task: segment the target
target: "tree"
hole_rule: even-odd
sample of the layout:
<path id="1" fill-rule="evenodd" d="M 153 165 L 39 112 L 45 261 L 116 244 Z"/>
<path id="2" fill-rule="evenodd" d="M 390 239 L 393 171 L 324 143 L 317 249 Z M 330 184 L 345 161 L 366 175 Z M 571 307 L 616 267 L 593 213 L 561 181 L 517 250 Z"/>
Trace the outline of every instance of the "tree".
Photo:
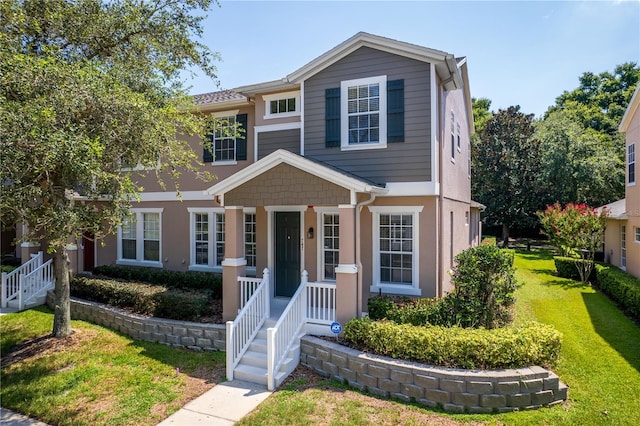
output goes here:
<path id="1" fill-rule="evenodd" d="M 508 244 L 509 230 L 515 225 L 526 227 L 535 225 L 536 221 L 535 212 L 541 208 L 538 195 L 537 178 L 540 168 L 540 142 L 534 138 L 533 114 L 528 115 L 521 112 L 519 106 L 512 106 L 505 110 L 500 110 L 487 121 L 485 127 L 474 144 L 472 192 L 474 199 L 485 205 L 485 222 L 491 225 L 502 225 L 504 245 Z"/>
<path id="2" fill-rule="evenodd" d="M 487 98 L 472 98 L 472 107 L 474 122 L 474 126 L 477 134 L 483 130 L 488 120 L 492 118 L 492 113 L 490 109 L 491 104 L 491 100 Z"/>
<path id="3" fill-rule="evenodd" d="M 54 260 L 56 281 L 53 335 L 60 337 L 70 334 L 68 241 L 88 230 L 98 236 L 113 231 L 122 220 L 131 200 L 140 189 L 135 183 L 136 177 L 121 171 L 122 164 L 137 164 L 155 169 L 162 183 L 165 177 L 175 179 L 183 172 L 196 170 L 198 158 L 182 135 L 203 135 L 205 128 L 205 118 L 194 112 L 192 101 L 181 84 L 180 69 L 198 67 L 215 79 L 214 54 L 194 39 L 201 35 L 203 16 L 197 15 L 210 6 L 211 0 L 138 1 L 130 0 L 8 0 L 0 3 L 0 137 L 2 155 L 0 162 L 0 211 L 5 222 L 22 222 L 28 225 L 27 241 L 45 239 Z"/>
<path id="4" fill-rule="evenodd" d="M 548 114 L 544 120 L 537 122 L 535 136 L 541 143 L 541 172 L 539 176 L 539 186 L 544 192 L 543 197 L 545 204 L 562 203 L 585 203 L 589 205 L 603 205 L 624 197 L 624 140 L 620 137 L 610 137 L 591 128 L 585 128 L 573 112 L 566 110 L 558 110 Z"/>
<path id="5" fill-rule="evenodd" d="M 548 236 L 551 243 L 557 247 L 564 256 L 575 257 L 583 260 L 575 263 L 582 282 L 587 282 L 593 268 L 595 252 L 600 248 L 605 228 L 607 213 L 606 208 L 599 211 L 584 204 L 577 204 L 569 203 L 563 209 L 560 204 L 556 203 L 537 213 L 543 228 L 543 233 Z"/>

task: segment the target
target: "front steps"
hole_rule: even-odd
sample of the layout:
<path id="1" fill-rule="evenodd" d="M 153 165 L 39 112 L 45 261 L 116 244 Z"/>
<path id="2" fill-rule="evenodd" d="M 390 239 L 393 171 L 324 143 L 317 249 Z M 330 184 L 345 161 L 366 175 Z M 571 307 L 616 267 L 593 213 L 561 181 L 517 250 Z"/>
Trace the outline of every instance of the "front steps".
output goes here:
<path id="1" fill-rule="evenodd" d="M 47 288 L 41 291 L 37 294 L 35 296 L 31 297 L 29 301 L 23 303 L 22 310 L 26 310 L 34 307 L 44 305 L 46 302 L 46 296 L 47 292 L 53 288 L 53 286 Z M 20 311 L 19 303 L 17 299 L 14 299 L 7 302 L 7 307 L 13 310 Z"/>

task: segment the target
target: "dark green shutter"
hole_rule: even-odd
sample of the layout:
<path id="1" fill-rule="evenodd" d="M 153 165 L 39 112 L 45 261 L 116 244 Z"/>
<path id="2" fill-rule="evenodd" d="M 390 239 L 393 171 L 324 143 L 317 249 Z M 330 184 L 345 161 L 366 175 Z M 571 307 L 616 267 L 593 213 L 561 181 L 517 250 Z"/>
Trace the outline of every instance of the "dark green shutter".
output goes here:
<path id="1" fill-rule="evenodd" d="M 205 139 L 203 143 L 203 163 L 209 163 L 213 162 L 213 129 L 210 133 L 205 136 Z"/>
<path id="2" fill-rule="evenodd" d="M 247 122 L 248 118 L 247 114 L 238 114 L 236 117 L 236 121 L 238 124 L 238 128 L 241 128 L 245 131 L 236 137 L 236 160 L 247 160 L 247 135 L 248 131 Z"/>
<path id="3" fill-rule="evenodd" d="M 387 143 L 404 142 L 404 79 L 387 81 Z"/>
<path id="4" fill-rule="evenodd" d="M 326 147 L 339 147 L 341 143 L 340 135 L 341 131 L 340 118 L 340 87 L 336 88 L 326 89 L 325 94 L 325 141 Z"/>

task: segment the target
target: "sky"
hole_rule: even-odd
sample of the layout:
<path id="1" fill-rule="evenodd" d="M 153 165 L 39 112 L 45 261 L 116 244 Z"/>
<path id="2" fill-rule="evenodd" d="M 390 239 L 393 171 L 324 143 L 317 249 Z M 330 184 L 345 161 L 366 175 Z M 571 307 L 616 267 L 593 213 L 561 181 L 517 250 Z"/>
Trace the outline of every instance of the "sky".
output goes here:
<path id="1" fill-rule="evenodd" d="M 519 104 L 522 112 L 540 117 L 564 91 L 570 91 L 578 87 L 580 76 L 585 72 L 613 72 L 616 66 L 628 62 L 640 63 L 640 0 L 613 1 L 285 1 L 263 1 L 223 0 L 209 11 L 201 41 L 222 57 L 217 63 L 219 84 L 201 74 L 187 80 L 191 95 L 281 79 L 361 31 L 448 52 L 458 57 L 467 56 L 472 98 L 490 98 L 492 111 Z"/>

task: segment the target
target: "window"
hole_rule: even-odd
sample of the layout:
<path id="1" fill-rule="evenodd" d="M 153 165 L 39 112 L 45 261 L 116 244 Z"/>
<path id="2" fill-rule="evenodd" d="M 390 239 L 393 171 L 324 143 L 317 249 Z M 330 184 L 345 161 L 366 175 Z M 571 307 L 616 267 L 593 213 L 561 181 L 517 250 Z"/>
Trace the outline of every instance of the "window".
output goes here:
<path id="1" fill-rule="evenodd" d="M 247 126 L 248 114 L 237 114 L 237 110 L 216 113 L 213 126 L 213 130 L 208 134 L 209 146 L 204 146 L 203 159 L 203 163 L 226 164 L 235 164 L 236 161 L 242 160 L 246 160 L 246 145 Z"/>
<path id="2" fill-rule="evenodd" d="M 640 243 L 640 227 L 636 227 L 634 228 L 635 232 L 634 231 L 635 238 L 635 242 Z"/>
<path id="3" fill-rule="evenodd" d="M 460 128 L 460 124 L 458 123 L 456 123 L 456 131 L 457 145 L 457 149 L 459 153 L 461 150 L 461 143 Z"/>
<path id="4" fill-rule="evenodd" d="M 621 230 L 621 261 L 620 265 L 621 269 L 626 270 L 626 227 L 625 225 L 621 225 L 620 232 Z"/>
<path id="5" fill-rule="evenodd" d="M 627 159 L 628 167 L 628 184 L 635 184 L 636 180 L 635 175 L 635 144 L 629 144 L 628 147 Z"/>
<path id="6" fill-rule="evenodd" d="M 453 111 L 451 111 L 450 131 L 451 137 L 451 159 L 454 160 L 455 158 L 455 146 L 456 142 L 455 141 L 455 135 L 454 131 L 455 127 L 455 115 Z"/>
<path id="7" fill-rule="evenodd" d="M 122 225 L 118 229 L 118 264 L 130 264 L 147 266 L 162 267 L 161 254 L 161 214 L 163 209 L 132 209 L 130 215 L 124 220 Z"/>
<path id="8" fill-rule="evenodd" d="M 342 149 L 382 148 L 386 146 L 387 140 L 387 115 L 386 76 L 381 76 L 355 80 L 343 81 L 341 85 L 340 95 L 341 103 L 341 135 Z"/>
<path id="9" fill-rule="evenodd" d="M 300 116 L 300 91 L 294 91 L 292 92 L 278 93 L 276 94 L 263 96 L 265 103 L 265 112 L 264 119 L 268 119 L 295 116 Z"/>
<path id="10" fill-rule="evenodd" d="M 210 271 L 212 270 L 221 271 L 221 265 L 224 258 L 225 242 L 225 220 L 224 209 L 220 208 L 187 208 L 190 215 L 190 263 L 189 270 Z"/>
<path id="11" fill-rule="evenodd" d="M 244 230 L 245 252 L 245 257 L 247 264 L 246 266 L 250 268 L 256 268 L 256 215 L 253 211 L 253 213 L 244 213 Z"/>
<path id="12" fill-rule="evenodd" d="M 335 270 L 339 263 L 339 213 L 322 213 L 322 266 L 323 280 L 336 280 L 336 274 Z"/>
<path id="13" fill-rule="evenodd" d="M 368 209 L 373 213 L 374 257 L 373 284 L 370 288 L 372 292 L 382 291 L 386 293 L 412 295 L 421 295 L 418 280 L 418 213 L 423 210 L 421 206 L 401 207 L 372 206 Z"/>

